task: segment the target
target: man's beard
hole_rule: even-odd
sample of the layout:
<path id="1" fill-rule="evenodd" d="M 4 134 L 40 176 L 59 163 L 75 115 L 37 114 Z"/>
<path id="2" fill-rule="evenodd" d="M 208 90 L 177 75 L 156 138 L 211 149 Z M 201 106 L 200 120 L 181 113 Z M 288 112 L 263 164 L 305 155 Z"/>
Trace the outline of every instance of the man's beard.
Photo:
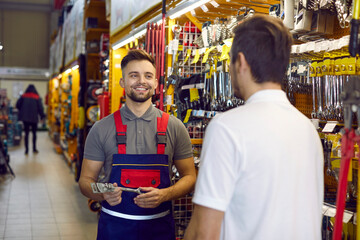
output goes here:
<path id="1" fill-rule="evenodd" d="M 151 95 L 153 95 L 151 90 L 152 90 L 151 88 L 150 91 L 145 95 L 137 95 L 134 91 L 130 91 L 130 94 L 128 96 L 132 101 L 137 102 L 145 102 L 153 96 Z"/>

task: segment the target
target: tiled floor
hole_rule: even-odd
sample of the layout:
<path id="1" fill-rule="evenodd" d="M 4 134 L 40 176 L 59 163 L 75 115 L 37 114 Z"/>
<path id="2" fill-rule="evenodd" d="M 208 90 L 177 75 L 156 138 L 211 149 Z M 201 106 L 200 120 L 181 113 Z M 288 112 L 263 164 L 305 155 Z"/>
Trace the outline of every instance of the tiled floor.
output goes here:
<path id="1" fill-rule="evenodd" d="M 77 184 L 72 173 L 63 156 L 56 153 L 47 132 L 38 132 L 38 147 L 39 153 L 34 155 L 31 151 L 27 156 L 24 153 L 23 140 L 21 146 L 9 148 L 10 160 L 10 164 L 17 177 L 13 179 L 10 175 L 0 175 L 0 239 L 9 240 L 89 240 L 96 239 L 97 224 L 97 214 L 90 211 L 87 205 L 87 198 L 81 195 Z"/>

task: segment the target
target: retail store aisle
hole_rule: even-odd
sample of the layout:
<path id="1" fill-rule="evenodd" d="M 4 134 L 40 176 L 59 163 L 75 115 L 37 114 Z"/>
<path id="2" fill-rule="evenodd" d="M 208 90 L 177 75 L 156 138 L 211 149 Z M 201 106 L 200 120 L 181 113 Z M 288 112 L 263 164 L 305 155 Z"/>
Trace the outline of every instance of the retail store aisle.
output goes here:
<path id="1" fill-rule="evenodd" d="M 49 137 L 47 132 L 38 132 L 38 147 L 39 153 L 34 155 L 31 151 L 26 157 L 24 154 L 25 150 L 23 144 L 23 139 L 21 146 L 9 149 L 10 159 L 10 164 L 16 175 L 15 180 L 9 175 L 0 175 L 0 239 L 9 240 L 89 240 L 96 239 L 97 223 L 97 215 L 89 210 L 87 204 L 87 199 L 80 192 L 77 184 L 74 180 L 74 177 L 63 156 L 55 152 L 52 141 Z"/>

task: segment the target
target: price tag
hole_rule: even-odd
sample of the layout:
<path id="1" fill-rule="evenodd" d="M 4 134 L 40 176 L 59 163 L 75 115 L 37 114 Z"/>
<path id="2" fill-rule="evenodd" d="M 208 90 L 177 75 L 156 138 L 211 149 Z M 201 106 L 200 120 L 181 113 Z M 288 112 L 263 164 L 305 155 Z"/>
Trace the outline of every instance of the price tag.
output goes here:
<path id="1" fill-rule="evenodd" d="M 199 110 L 198 113 L 199 118 L 200 117 L 204 117 L 205 115 L 205 111 L 203 110 Z"/>
<path id="2" fill-rule="evenodd" d="M 331 121 L 327 122 L 325 126 L 322 131 L 322 132 L 326 133 L 330 133 L 333 132 L 333 131 L 336 126 L 338 122 L 336 121 Z"/>
<path id="3" fill-rule="evenodd" d="M 230 39 L 226 39 L 223 41 L 225 45 L 228 45 L 226 46 L 231 47 L 232 46 L 233 38 L 228 38 Z"/>
<path id="4" fill-rule="evenodd" d="M 200 54 L 199 49 L 196 49 L 195 54 L 195 56 L 192 62 L 192 64 L 193 64 L 197 63 L 200 57 Z"/>
<path id="5" fill-rule="evenodd" d="M 183 122 L 186 123 L 188 122 L 191 115 L 192 109 L 188 109 L 186 115 L 186 116 Z"/>
<path id="6" fill-rule="evenodd" d="M 203 11 L 204 12 L 208 12 L 209 10 L 206 6 L 205 4 L 200 6 Z"/>
<path id="7" fill-rule="evenodd" d="M 303 43 L 305 44 L 300 44 L 300 46 L 299 53 L 303 53 L 306 52 L 307 47 L 307 43 Z"/>
<path id="8" fill-rule="evenodd" d="M 172 95 L 167 95 L 166 98 L 166 104 L 170 106 L 171 104 L 172 106 Z"/>
<path id="9" fill-rule="evenodd" d="M 202 63 L 206 63 L 207 60 L 210 52 L 216 48 L 216 46 L 214 46 L 212 47 L 206 51 L 203 58 Z"/>
<path id="10" fill-rule="evenodd" d="M 343 217 L 343 221 L 344 223 L 348 223 L 353 216 L 353 214 L 351 213 L 349 213 L 345 211 Z"/>
<path id="11" fill-rule="evenodd" d="M 330 45 L 329 44 L 329 40 L 324 40 L 326 41 L 322 41 L 321 44 L 321 51 L 328 51 Z"/>
<path id="12" fill-rule="evenodd" d="M 319 127 L 319 119 L 311 119 L 311 121 L 317 130 Z"/>
<path id="13" fill-rule="evenodd" d="M 326 216 L 331 217 L 335 217 L 336 213 L 336 209 L 335 208 L 329 207 L 328 210 L 323 214 Z"/>
<path id="14" fill-rule="evenodd" d="M 172 48 L 174 52 L 177 52 L 179 47 L 179 40 L 178 39 L 174 39 L 173 41 L 172 39 Z"/>
<path id="15" fill-rule="evenodd" d="M 229 54 L 228 54 L 230 50 L 230 46 L 229 48 L 228 46 L 224 44 L 222 47 L 222 53 L 220 57 L 220 61 L 221 61 L 229 59 Z"/>
<path id="16" fill-rule="evenodd" d="M 306 51 L 309 52 L 316 50 L 315 49 L 315 42 L 308 42 L 306 47 Z"/>
<path id="17" fill-rule="evenodd" d="M 197 88 L 191 88 L 190 91 L 190 102 L 193 102 L 199 100 L 199 93 Z"/>
<path id="18" fill-rule="evenodd" d="M 329 208 L 328 206 L 324 205 L 322 207 L 322 214 L 325 215 L 325 214 Z"/>
<path id="19" fill-rule="evenodd" d="M 321 50 L 321 42 L 317 42 L 316 41 L 315 46 L 314 52 L 320 52 Z"/>
<path id="20" fill-rule="evenodd" d="M 215 8 L 219 7 L 219 4 L 214 0 L 209 3 L 212 4 Z"/>
<path id="21" fill-rule="evenodd" d="M 188 49 L 187 52 L 186 59 L 185 57 L 184 64 L 188 61 L 188 60 L 191 54 L 191 49 Z"/>

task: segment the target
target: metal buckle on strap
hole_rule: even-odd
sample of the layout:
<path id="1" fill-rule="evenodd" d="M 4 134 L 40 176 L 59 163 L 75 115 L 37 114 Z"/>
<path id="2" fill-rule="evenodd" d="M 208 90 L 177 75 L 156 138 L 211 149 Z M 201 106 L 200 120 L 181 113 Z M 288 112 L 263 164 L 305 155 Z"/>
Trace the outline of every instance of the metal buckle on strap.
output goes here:
<path id="1" fill-rule="evenodd" d="M 122 133 L 117 133 L 116 138 L 117 144 L 126 144 L 126 141 L 127 137 L 125 132 L 125 134 L 121 132 Z M 121 134 L 123 135 L 120 135 Z"/>
<path id="2" fill-rule="evenodd" d="M 166 147 L 167 138 L 166 133 L 166 132 L 157 132 L 157 144 L 165 144 Z"/>
<path id="3" fill-rule="evenodd" d="M 102 211 L 112 216 L 132 220 L 148 220 L 160 218 L 165 216 L 169 214 L 170 212 L 170 210 L 165 211 L 157 214 L 151 215 L 133 215 L 125 214 L 113 211 L 102 207 L 101 210 Z"/>

